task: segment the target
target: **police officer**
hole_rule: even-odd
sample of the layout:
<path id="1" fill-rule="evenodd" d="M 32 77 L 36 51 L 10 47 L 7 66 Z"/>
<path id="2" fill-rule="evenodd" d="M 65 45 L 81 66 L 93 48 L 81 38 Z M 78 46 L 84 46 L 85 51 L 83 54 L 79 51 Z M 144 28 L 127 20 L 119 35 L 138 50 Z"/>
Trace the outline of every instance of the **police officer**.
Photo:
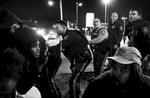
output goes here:
<path id="1" fill-rule="evenodd" d="M 101 67 L 105 58 L 107 53 L 109 50 L 109 41 L 107 40 L 108 36 L 108 32 L 106 28 L 102 27 L 100 19 L 96 17 L 97 18 L 94 18 L 93 22 L 94 28 L 91 33 L 91 40 L 89 40 L 89 44 L 90 44 L 92 48 L 90 48 L 94 50 L 92 50 L 93 52 L 93 59 L 94 75 L 95 77 L 99 75 L 101 70 Z"/>
<path id="2" fill-rule="evenodd" d="M 113 12 L 111 15 L 111 21 L 108 25 L 109 39 L 111 39 L 111 40 L 113 44 L 111 52 L 111 55 L 114 55 L 115 52 L 118 47 L 120 47 L 120 43 L 122 39 L 123 33 L 123 26 L 121 22 L 119 21 L 118 20 L 118 13 L 117 12 Z"/>
<path id="3" fill-rule="evenodd" d="M 70 98 L 79 98 L 80 92 L 80 78 L 82 75 L 84 71 L 91 61 L 92 60 L 91 53 L 88 47 L 88 42 L 86 38 L 82 33 L 77 30 L 69 30 L 67 27 L 67 25 L 65 21 L 61 20 L 59 20 L 58 22 L 57 20 L 55 27 L 56 25 L 56 30 L 59 35 L 62 35 L 63 40 L 62 41 L 62 47 L 63 51 L 68 52 L 67 54 L 70 54 L 67 56 L 73 57 L 75 60 L 75 67 L 70 78 L 69 83 L 69 90 Z"/>
<path id="4" fill-rule="evenodd" d="M 147 21 L 142 18 L 142 13 L 141 9 L 137 8 L 133 8 L 135 9 L 131 9 L 129 13 L 129 18 L 131 22 L 132 26 L 132 29 L 130 34 L 129 32 L 130 41 L 129 46 L 133 46 L 137 48 L 141 53 L 143 61 L 147 55 L 150 54 L 150 22 Z M 143 70 L 143 71 L 147 71 L 146 70 L 147 65 L 145 65 L 141 67 L 145 68 Z"/>

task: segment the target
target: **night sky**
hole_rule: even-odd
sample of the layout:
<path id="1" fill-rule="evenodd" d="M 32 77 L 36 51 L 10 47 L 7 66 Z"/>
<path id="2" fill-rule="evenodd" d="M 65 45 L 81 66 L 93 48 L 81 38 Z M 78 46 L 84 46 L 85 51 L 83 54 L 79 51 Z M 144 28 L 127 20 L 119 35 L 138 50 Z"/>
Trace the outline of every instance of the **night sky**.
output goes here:
<path id="1" fill-rule="evenodd" d="M 1 0 L 0 6 L 0 10 L 7 10 L 11 12 L 23 20 L 27 20 L 32 19 L 33 21 L 37 21 L 37 26 L 42 27 L 51 28 L 54 23 L 58 20 L 60 19 L 59 0 L 52 0 L 55 2 L 54 6 L 49 6 L 48 4 L 48 0 Z M 104 5 L 102 2 L 102 0 L 62 0 L 63 2 L 63 18 L 64 20 L 68 20 L 71 22 L 75 22 L 75 3 L 77 2 L 81 2 L 84 4 L 80 7 L 79 8 L 79 27 L 85 27 L 85 22 L 86 18 L 85 17 L 87 12 L 93 13 L 98 17 L 100 18 L 103 23 L 104 21 Z M 150 10 L 149 12 L 150 6 L 150 0 L 111 0 L 108 7 L 108 16 L 110 19 L 110 14 L 115 11 L 116 13 L 117 11 L 119 15 L 119 19 L 123 24 L 123 22 L 121 19 L 122 16 L 124 16 L 128 17 L 129 10 L 133 8 L 140 8 L 143 12 L 143 18 L 149 21 L 150 21 Z"/>

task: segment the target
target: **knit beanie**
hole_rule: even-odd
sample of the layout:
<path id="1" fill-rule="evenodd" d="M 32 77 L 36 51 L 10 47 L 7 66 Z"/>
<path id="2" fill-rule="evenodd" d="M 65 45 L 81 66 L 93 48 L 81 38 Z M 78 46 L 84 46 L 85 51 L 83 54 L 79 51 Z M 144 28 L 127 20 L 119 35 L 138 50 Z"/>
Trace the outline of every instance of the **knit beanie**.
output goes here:
<path id="1" fill-rule="evenodd" d="M 106 57 L 109 59 L 111 59 L 119 63 L 123 64 L 127 64 L 136 63 L 141 66 L 142 66 L 141 59 L 142 58 L 141 54 L 137 48 L 133 47 L 122 47 L 118 48 L 114 56 L 110 57 Z"/>
<path id="2" fill-rule="evenodd" d="M 35 30 L 28 26 L 25 26 L 21 27 L 17 29 L 14 38 L 15 36 L 14 44 L 16 48 L 17 46 L 17 49 L 21 52 L 26 55 L 26 53 L 29 53 L 27 52 L 29 47 L 30 46 L 32 45 L 32 40 L 35 40 L 35 38 L 39 39 L 40 37 L 40 36 Z"/>

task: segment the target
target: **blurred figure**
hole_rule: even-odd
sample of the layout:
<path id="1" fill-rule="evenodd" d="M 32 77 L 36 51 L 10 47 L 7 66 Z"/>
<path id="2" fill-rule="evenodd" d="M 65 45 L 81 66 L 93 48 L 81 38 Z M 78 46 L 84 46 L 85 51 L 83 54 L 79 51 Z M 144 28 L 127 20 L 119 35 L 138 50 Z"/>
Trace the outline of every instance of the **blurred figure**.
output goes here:
<path id="1" fill-rule="evenodd" d="M 0 97 L 3 98 L 15 98 L 16 93 L 14 92 L 16 92 L 16 88 L 18 80 L 21 78 L 22 74 L 22 67 L 26 66 L 25 65 L 25 60 L 24 55 L 23 57 L 16 48 L 11 48 L 9 47 L 3 51 L 1 51 L 1 59 L 0 64 L 1 62 L 0 70 L 1 74 L 0 75 Z"/>
<path id="2" fill-rule="evenodd" d="M 111 21 L 108 25 L 109 38 L 113 44 L 111 51 L 111 55 L 115 55 L 113 54 L 117 51 L 115 50 L 120 47 L 120 43 L 122 39 L 123 35 L 123 27 L 122 23 L 118 20 L 118 13 L 117 12 L 113 12 L 111 15 Z"/>
<path id="3" fill-rule="evenodd" d="M 61 43 L 60 41 L 57 45 L 53 46 L 49 46 L 48 53 L 49 53 L 48 58 L 48 60 L 45 66 L 48 68 L 48 73 L 49 83 L 51 87 L 51 90 L 53 94 L 54 96 L 55 94 L 54 98 L 61 98 L 61 94 L 58 87 L 57 86 L 54 80 L 60 66 L 62 62 L 61 53 Z"/>
<path id="4" fill-rule="evenodd" d="M 51 90 L 51 89 L 48 82 L 47 71 L 43 67 L 47 61 L 48 60 L 47 55 L 48 49 L 46 45 L 45 46 L 45 41 L 43 37 L 39 35 L 38 35 L 36 31 L 30 27 L 23 24 L 21 20 L 16 16 L 10 12 L 8 11 L 3 10 L 1 11 L 0 12 L 0 18 L 1 16 L 0 23 L 0 29 L 2 33 L 3 31 L 3 37 L 1 37 L 1 41 L 0 41 L 2 46 L 1 51 L 3 51 L 9 47 L 13 49 L 16 48 L 14 49 L 18 50 L 21 55 L 24 56 L 25 60 L 25 63 L 23 67 L 22 65 L 22 72 L 21 76 L 19 80 L 15 86 L 16 89 L 19 94 L 26 94 L 27 91 L 36 83 L 37 88 L 40 90 L 42 98 L 43 97 L 52 96 L 52 94 L 50 94 Z M 12 98 L 15 98 L 15 92 L 14 95 Z M 47 91 L 44 90 L 47 89 Z M 7 70 L 10 71 L 12 70 Z M 40 85 L 43 84 L 42 86 Z M 5 44 L 4 42 L 5 40 Z M 8 75 L 7 77 L 9 77 Z"/>
<path id="5" fill-rule="evenodd" d="M 141 59 L 142 58 L 140 53 L 137 48 L 133 47 L 122 47 L 118 48 L 114 56 L 110 57 L 107 58 L 111 60 L 112 60 L 111 66 L 111 70 L 109 70 L 103 73 L 90 82 L 85 91 L 82 98 L 94 98 L 103 96 L 100 94 L 102 94 L 106 97 L 114 97 L 118 96 L 115 94 L 119 94 L 124 97 L 136 96 L 141 96 L 146 97 L 149 92 L 150 88 L 150 77 L 147 75 L 143 74 L 141 67 L 142 66 Z"/>
<path id="6" fill-rule="evenodd" d="M 38 89 L 34 86 L 24 95 L 19 95 L 19 98 L 41 98 L 41 95 Z M 18 98 L 18 96 L 16 97 Z"/>
<path id="7" fill-rule="evenodd" d="M 131 23 L 132 27 L 131 31 L 129 33 L 125 34 L 125 36 L 129 36 L 129 45 L 127 46 L 133 46 L 135 47 L 140 51 L 143 58 L 142 59 L 142 63 L 145 57 L 146 59 L 147 57 L 150 53 L 150 22 L 147 21 L 142 18 L 142 13 L 141 9 L 137 8 L 133 8 L 135 9 L 131 9 L 129 13 L 129 19 Z M 144 72 L 146 72 L 146 68 L 148 65 L 149 64 L 145 65 L 145 63 L 142 67 Z"/>
<path id="8" fill-rule="evenodd" d="M 82 75 L 84 71 L 87 67 L 91 61 L 92 60 L 91 53 L 88 47 L 88 42 L 86 38 L 82 33 L 77 30 L 69 30 L 67 27 L 67 25 L 65 21 L 61 20 L 59 20 L 58 22 L 57 20 L 55 27 L 56 25 L 56 30 L 59 35 L 62 35 L 62 46 L 63 52 L 64 50 L 67 55 L 67 58 L 74 58 L 75 60 L 75 66 L 72 73 L 70 78 L 69 81 L 69 92 L 68 92 L 70 96 L 70 98 L 79 98 L 81 92 L 80 89 L 80 78 Z"/>
<path id="9" fill-rule="evenodd" d="M 49 82 L 47 69 L 45 65 L 46 64 L 48 59 L 47 54 L 48 48 L 45 44 L 45 42 L 44 38 L 40 35 L 36 34 L 38 33 L 30 27 L 28 26 L 23 26 L 19 28 L 18 28 L 15 33 L 14 46 L 19 50 L 21 54 L 25 56 L 27 65 L 23 68 L 23 74 L 19 81 L 18 81 L 16 89 L 19 94 L 26 94 L 34 85 L 38 88 L 40 92 L 42 97 L 48 96 L 52 96 L 51 91 L 51 87 L 49 86 Z M 46 91 L 44 90 L 47 89 Z"/>
<path id="10" fill-rule="evenodd" d="M 11 98 L 15 98 L 16 92 L 15 94 L 16 88 L 16 86 L 18 81 L 22 75 L 22 67 L 25 66 L 25 58 L 13 45 L 14 32 L 13 31 L 17 28 L 18 28 L 22 25 L 22 21 L 20 19 L 10 12 L 5 10 L 1 10 L 0 13 L 0 31 L 2 34 L 0 39 L 0 43 L 2 47 L 1 48 L 1 60 L 0 73 L 1 71 L 0 80 L 0 97 L 4 97 L 5 98 L 9 97 Z M 16 24 L 15 26 L 11 26 L 14 24 Z"/>
<path id="11" fill-rule="evenodd" d="M 126 23 L 125 27 L 125 31 L 123 36 L 124 44 L 127 38 L 130 40 L 129 37 L 130 39 L 130 35 L 131 33 L 133 28 L 132 27 L 131 19 L 130 18 L 132 17 L 129 17 L 129 21 Z M 131 43 L 129 41 L 126 43 Z"/>
<path id="12" fill-rule="evenodd" d="M 109 48 L 110 42 L 108 39 L 108 35 L 109 37 L 107 29 L 102 27 L 101 22 L 99 18 L 95 18 L 93 21 L 93 24 L 94 28 L 91 33 L 91 40 L 89 40 L 89 42 L 91 49 L 93 53 L 93 59 L 94 75 L 95 77 L 99 75 L 101 73 L 101 69 L 104 61 L 105 61 L 106 56 L 107 57 L 109 50 L 110 52 L 110 46 Z"/>
<path id="13" fill-rule="evenodd" d="M 8 46 L 11 47 L 13 47 L 13 40 L 15 32 L 16 29 L 23 25 L 22 21 L 16 16 L 12 13 L 6 10 L 1 10 L 0 13 L 0 32 L 3 32 L 3 36 L 1 36 L 1 40 L 3 41 L 0 42 L 3 47 L 1 47 L 1 51 L 5 50 Z M 6 43 L 3 42 L 4 40 L 5 42 Z"/>

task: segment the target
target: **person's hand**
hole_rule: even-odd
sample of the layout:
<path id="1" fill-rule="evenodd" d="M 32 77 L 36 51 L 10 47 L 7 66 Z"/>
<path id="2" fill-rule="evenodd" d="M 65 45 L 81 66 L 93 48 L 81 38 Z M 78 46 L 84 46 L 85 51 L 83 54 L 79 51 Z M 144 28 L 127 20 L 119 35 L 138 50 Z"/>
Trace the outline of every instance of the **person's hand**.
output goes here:
<path id="1" fill-rule="evenodd" d="M 46 41 L 45 40 L 45 45 L 49 47 L 50 47 L 50 44 Z"/>
<path id="2" fill-rule="evenodd" d="M 92 44 L 90 40 L 88 40 L 89 45 L 91 45 Z"/>
<path id="3" fill-rule="evenodd" d="M 123 38 L 124 44 L 126 40 L 126 39 L 125 35 Z"/>
<path id="4" fill-rule="evenodd" d="M 47 56 L 44 64 L 39 64 L 38 69 L 39 72 L 41 72 L 44 66 L 47 62 L 48 61 L 48 57 Z"/>
<path id="5" fill-rule="evenodd" d="M 48 51 L 49 47 L 47 46 L 46 45 L 45 54 L 44 53 L 45 57 L 48 53 Z"/>
<path id="6" fill-rule="evenodd" d="M 114 45 L 114 49 L 117 49 L 118 47 L 118 45 Z"/>

